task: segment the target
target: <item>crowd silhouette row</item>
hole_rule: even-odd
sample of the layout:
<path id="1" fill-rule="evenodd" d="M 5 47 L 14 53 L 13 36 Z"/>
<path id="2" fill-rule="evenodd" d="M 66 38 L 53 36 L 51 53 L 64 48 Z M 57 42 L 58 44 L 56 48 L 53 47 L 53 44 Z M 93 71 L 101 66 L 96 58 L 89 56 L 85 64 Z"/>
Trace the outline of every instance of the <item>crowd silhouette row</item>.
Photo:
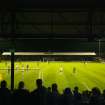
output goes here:
<path id="1" fill-rule="evenodd" d="M 55 83 L 51 85 L 53 86 L 46 88 L 46 87 L 42 85 L 42 80 L 40 79 L 38 79 L 36 80 L 37 88 L 35 89 L 31 92 L 28 90 L 24 88 L 24 82 L 22 81 L 19 82 L 18 89 L 16 89 L 13 91 L 9 90 L 7 87 L 7 82 L 5 80 L 1 81 L 0 96 L 0 104 L 3 105 L 27 105 L 25 104 L 30 105 L 105 105 L 105 90 L 101 93 L 99 89 L 96 87 L 95 87 L 90 91 L 87 90 L 80 93 L 78 87 L 74 87 L 74 89 L 72 92 L 71 89 L 69 87 L 64 90 L 62 94 L 60 94 L 57 88 L 57 84 Z"/>

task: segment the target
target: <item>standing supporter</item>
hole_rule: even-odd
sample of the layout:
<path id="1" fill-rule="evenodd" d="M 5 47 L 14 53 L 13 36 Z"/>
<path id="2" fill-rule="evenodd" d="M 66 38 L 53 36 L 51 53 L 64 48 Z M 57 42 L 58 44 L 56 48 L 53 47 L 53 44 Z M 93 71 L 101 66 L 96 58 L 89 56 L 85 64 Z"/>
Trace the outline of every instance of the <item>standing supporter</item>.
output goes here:
<path id="1" fill-rule="evenodd" d="M 60 100 L 61 104 L 62 105 L 73 105 L 73 95 L 70 88 L 65 88 L 65 89 L 61 97 L 61 102 Z"/>
<path id="2" fill-rule="evenodd" d="M 58 89 L 58 87 L 56 83 L 54 83 L 53 85 L 52 83 L 52 87 L 51 100 L 51 105 L 59 105 L 60 101 L 60 95 Z"/>
<path id="3" fill-rule="evenodd" d="M 13 95 L 13 105 L 17 104 L 15 105 L 22 105 L 20 104 L 24 105 L 29 104 L 29 100 L 30 98 L 29 97 L 30 95 L 28 90 L 24 88 L 24 83 L 25 82 L 21 81 L 19 83 L 18 89 L 14 90 Z"/>
<path id="4" fill-rule="evenodd" d="M 73 96 L 74 94 L 73 98 L 74 96 L 73 100 L 74 98 L 73 102 L 74 100 L 74 105 L 81 105 L 81 94 L 79 93 L 79 89 L 76 85 L 76 87 L 74 87 Z"/>
<path id="5" fill-rule="evenodd" d="M 7 87 L 7 82 L 4 80 L 2 81 L 1 82 L 0 95 L 0 104 L 3 105 L 11 105 L 11 93 L 9 89 Z"/>
<path id="6" fill-rule="evenodd" d="M 41 105 L 47 105 L 47 90 L 42 84 L 42 79 L 37 79 L 36 81 L 37 89 L 33 90 L 31 93 L 31 100 L 32 104 Z"/>

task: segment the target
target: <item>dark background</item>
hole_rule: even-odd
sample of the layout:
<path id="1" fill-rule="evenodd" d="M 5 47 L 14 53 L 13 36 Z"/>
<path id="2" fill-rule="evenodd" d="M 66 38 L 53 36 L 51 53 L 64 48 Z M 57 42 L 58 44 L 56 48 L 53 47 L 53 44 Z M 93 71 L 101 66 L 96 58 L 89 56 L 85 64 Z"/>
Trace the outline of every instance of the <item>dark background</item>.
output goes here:
<path id="1" fill-rule="evenodd" d="M 11 49 L 15 49 L 15 51 L 65 51 L 95 51 L 97 54 L 99 51 L 99 45 L 98 41 L 100 38 L 101 42 L 101 51 L 102 55 L 104 55 L 105 49 L 105 1 L 103 0 L 36 0 L 2 0 L 0 4 L 0 49 L 3 51 L 10 51 Z"/>

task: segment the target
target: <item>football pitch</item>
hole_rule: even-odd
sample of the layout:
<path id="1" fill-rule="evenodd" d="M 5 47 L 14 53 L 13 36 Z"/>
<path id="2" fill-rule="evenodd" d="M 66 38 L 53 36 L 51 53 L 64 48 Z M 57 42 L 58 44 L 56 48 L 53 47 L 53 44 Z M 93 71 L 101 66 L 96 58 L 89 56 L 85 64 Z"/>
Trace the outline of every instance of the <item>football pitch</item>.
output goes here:
<path id="1" fill-rule="evenodd" d="M 84 90 L 90 90 L 94 87 L 98 87 L 101 90 L 105 89 L 105 64 L 103 63 L 89 62 L 83 63 L 85 62 L 55 62 L 57 61 L 51 62 L 39 62 L 29 61 L 25 62 L 21 61 L 23 62 L 15 62 L 15 69 L 14 76 L 15 88 L 19 87 L 18 86 L 19 81 L 24 81 L 25 83 L 25 87 L 31 91 L 36 88 L 35 80 L 39 78 L 41 78 L 43 81 L 43 85 L 47 87 L 51 86 L 53 83 L 57 83 L 58 84 L 58 88 L 61 93 L 64 89 L 64 88 L 69 87 L 73 90 L 74 87 L 77 86 L 79 87 L 80 92 Z M 6 80 L 8 84 L 9 89 L 10 87 L 10 82 L 11 74 L 9 70 L 10 70 L 10 62 L 7 62 L 4 61 L 0 62 L 0 81 L 2 80 Z M 27 66 L 28 63 L 28 68 Z M 75 67 L 75 71 L 74 69 Z"/>

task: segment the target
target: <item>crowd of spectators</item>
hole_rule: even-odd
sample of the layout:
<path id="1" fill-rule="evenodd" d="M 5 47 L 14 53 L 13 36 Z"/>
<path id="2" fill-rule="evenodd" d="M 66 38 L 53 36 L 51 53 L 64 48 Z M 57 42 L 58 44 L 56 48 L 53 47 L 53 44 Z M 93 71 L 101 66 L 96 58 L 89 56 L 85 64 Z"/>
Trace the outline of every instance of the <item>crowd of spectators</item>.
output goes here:
<path id="1" fill-rule="evenodd" d="M 105 90 L 101 93 L 99 89 L 96 87 L 95 87 L 90 91 L 87 90 L 82 92 L 82 93 L 79 92 L 79 88 L 78 87 L 74 87 L 73 91 L 68 87 L 69 88 L 65 88 L 62 94 L 59 93 L 58 88 L 56 83 L 52 84 L 52 86 L 47 88 L 44 86 L 43 86 L 41 78 L 36 80 L 37 88 L 35 89 L 31 92 L 28 90 L 24 88 L 24 83 L 25 82 L 21 81 L 19 83 L 18 89 L 16 89 L 13 91 L 12 91 L 7 88 L 7 84 L 5 80 L 1 81 L 0 94 L 0 104 L 3 105 L 27 105 L 25 104 L 30 105 L 105 105 Z"/>

